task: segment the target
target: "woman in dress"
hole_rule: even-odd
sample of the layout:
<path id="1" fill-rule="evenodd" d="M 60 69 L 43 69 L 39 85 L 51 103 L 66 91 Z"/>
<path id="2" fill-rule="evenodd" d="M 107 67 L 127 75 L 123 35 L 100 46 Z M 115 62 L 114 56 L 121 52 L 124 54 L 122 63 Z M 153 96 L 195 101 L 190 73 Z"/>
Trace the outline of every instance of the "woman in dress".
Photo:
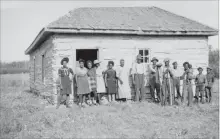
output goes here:
<path id="1" fill-rule="evenodd" d="M 57 99 L 58 103 L 57 101 L 57 106 L 56 108 L 58 109 L 61 103 L 67 104 L 65 105 L 67 106 L 65 107 L 70 108 L 69 102 L 70 100 L 70 96 L 68 96 L 72 93 L 71 86 L 71 80 L 69 76 L 71 72 L 72 75 L 74 75 L 73 70 L 70 68 L 68 68 L 67 63 L 69 62 L 69 58 L 66 57 L 62 59 L 61 62 L 62 67 L 58 70 L 59 80 L 59 90 L 60 94 L 58 94 Z M 65 98 L 63 102 L 61 102 L 63 97 L 64 98 Z"/>
<path id="2" fill-rule="evenodd" d="M 87 68 L 84 67 L 84 60 L 80 59 L 79 62 L 79 67 L 76 68 L 76 81 L 77 89 L 77 93 L 79 96 L 79 104 L 81 107 L 85 107 L 88 105 L 85 102 L 85 98 L 88 93 L 89 95 L 90 89 L 89 91 L 89 86 L 87 72 L 88 71 Z"/>
<path id="3" fill-rule="evenodd" d="M 100 64 L 101 62 L 97 60 L 95 60 L 94 63 L 95 67 L 94 68 L 96 72 L 96 76 L 97 86 L 97 92 L 98 100 L 99 104 L 101 100 L 100 97 L 101 99 L 101 94 L 106 93 L 105 85 L 103 75 L 103 71 L 100 67 Z"/>
<path id="4" fill-rule="evenodd" d="M 113 69 L 114 63 L 113 61 L 109 61 L 108 64 L 108 69 L 105 73 L 105 84 L 107 88 L 107 90 L 109 102 L 115 102 L 116 95 L 117 89 L 117 84 L 116 86 L 117 80 L 116 75 L 116 71 Z"/>
<path id="5" fill-rule="evenodd" d="M 92 68 L 92 61 L 87 61 L 88 73 L 87 71 L 89 86 L 90 92 L 89 96 L 89 100 L 91 103 L 91 100 L 93 104 L 96 105 L 97 103 L 96 104 L 97 94 L 97 88 L 96 83 L 97 85 L 96 80 L 96 72 L 95 68 Z M 94 96 L 92 100 L 91 98 L 91 95 L 93 92 Z"/>
<path id="6" fill-rule="evenodd" d="M 130 69 L 124 66 L 125 64 L 123 63 L 125 63 L 124 59 L 121 59 L 120 61 L 120 65 L 117 69 L 117 77 L 119 81 L 118 84 L 118 91 L 119 95 L 118 93 L 120 99 L 125 99 L 126 101 L 131 99 L 131 91 L 130 87 L 129 82 Z"/>

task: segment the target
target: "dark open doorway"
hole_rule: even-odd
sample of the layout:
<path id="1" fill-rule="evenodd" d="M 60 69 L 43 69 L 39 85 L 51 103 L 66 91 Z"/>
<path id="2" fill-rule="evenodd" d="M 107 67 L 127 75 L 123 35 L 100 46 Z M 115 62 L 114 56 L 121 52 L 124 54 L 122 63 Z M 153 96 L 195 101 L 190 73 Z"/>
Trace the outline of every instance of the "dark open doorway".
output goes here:
<path id="1" fill-rule="evenodd" d="M 89 60 L 93 62 L 94 60 L 98 59 L 98 49 L 77 49 L 76 52 L 76 61 L 80 61 L 78 60 L 81 59 L 85 60 L 85 67 L 87 67 L 86 62 Z"/>

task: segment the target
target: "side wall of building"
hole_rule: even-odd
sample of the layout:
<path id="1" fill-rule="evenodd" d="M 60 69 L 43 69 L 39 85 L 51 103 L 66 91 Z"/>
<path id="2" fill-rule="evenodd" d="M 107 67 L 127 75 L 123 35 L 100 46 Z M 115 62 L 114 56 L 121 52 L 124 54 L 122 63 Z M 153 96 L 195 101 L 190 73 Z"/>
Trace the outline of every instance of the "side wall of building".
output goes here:
<path id="1" fill-rule="evenodd" d="M 32 53 L 30 55 L 30 87 L 31 91 L 39 93 L 44 96 L 52 96 L 50 95 L 54 93 L 54 83 L 52 71 L 54 69 L 52 68 L 53 62 L 53 57 L 54 59 L 53 52 L 54 54 L 53 45 L 53 38 L 51 35 L 51 37 L 47 39 L 44 43 L 40 44 L 42 45 Z"/>

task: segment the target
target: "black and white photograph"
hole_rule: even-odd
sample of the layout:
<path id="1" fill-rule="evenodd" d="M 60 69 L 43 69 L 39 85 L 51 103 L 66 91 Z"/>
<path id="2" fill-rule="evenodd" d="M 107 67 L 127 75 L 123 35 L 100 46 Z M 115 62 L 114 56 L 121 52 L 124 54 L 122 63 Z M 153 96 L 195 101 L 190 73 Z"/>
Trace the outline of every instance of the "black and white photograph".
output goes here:
<path id="1" fill-rule="evenodd" d="M 141 139 L 183 139 L 198 139 L 202 138 L 219 139 L 219 0 L 188 0 L 184 1 L 178 0 L 158 0 L 126 1 L 118 0 L 76 1 L 46 0 L 42 1 L 32 0 L 1 0 L 0 61 L 0 139 L 47 139 L 51 138 L 108 139 L 134 138 Z"/>

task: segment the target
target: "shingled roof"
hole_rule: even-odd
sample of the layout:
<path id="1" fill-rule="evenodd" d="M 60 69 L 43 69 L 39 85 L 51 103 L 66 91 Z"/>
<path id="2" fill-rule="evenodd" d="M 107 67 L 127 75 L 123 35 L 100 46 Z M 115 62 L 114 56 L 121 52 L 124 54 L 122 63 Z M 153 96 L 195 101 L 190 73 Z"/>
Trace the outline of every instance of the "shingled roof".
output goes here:
<path id="1" fill-rule="evenodd" d="M 102 7 L 98 8 L 81 8 L 71 11 L 66 15 L 48 25 L 48 28 L 59 29 L 77 29 L 84 30 L 82 29 L 93 30 L 111 30 L 136 31 L 140 30 L 145 31 L 197 31 L 201 32 L 206 31 L 211 32 L 215 32 L 216 30 L 197 22 L 184 17 L 180 16 L 159 8 L 155 7 Z"/>
<path id="2" fill-rule="evenodd" d="M 198 35 L 209 36 L 218 34 L 217 30 L 207 26 L 195 21 L 175 14 L 159 8 L 155 7 L 101 7 L 97 8 L 79 8 L 69 12 L 68 14 L 61 17 L 57 20 L 51 23 L 46 27 L 42 29 L 31 45 L 29 46 L 25 52 L 25 54 L 29 54 L 43 42 L 46 38 L 54 33 L 87 33 L 118 34 L 122 34 L 145 35 Z"/>

